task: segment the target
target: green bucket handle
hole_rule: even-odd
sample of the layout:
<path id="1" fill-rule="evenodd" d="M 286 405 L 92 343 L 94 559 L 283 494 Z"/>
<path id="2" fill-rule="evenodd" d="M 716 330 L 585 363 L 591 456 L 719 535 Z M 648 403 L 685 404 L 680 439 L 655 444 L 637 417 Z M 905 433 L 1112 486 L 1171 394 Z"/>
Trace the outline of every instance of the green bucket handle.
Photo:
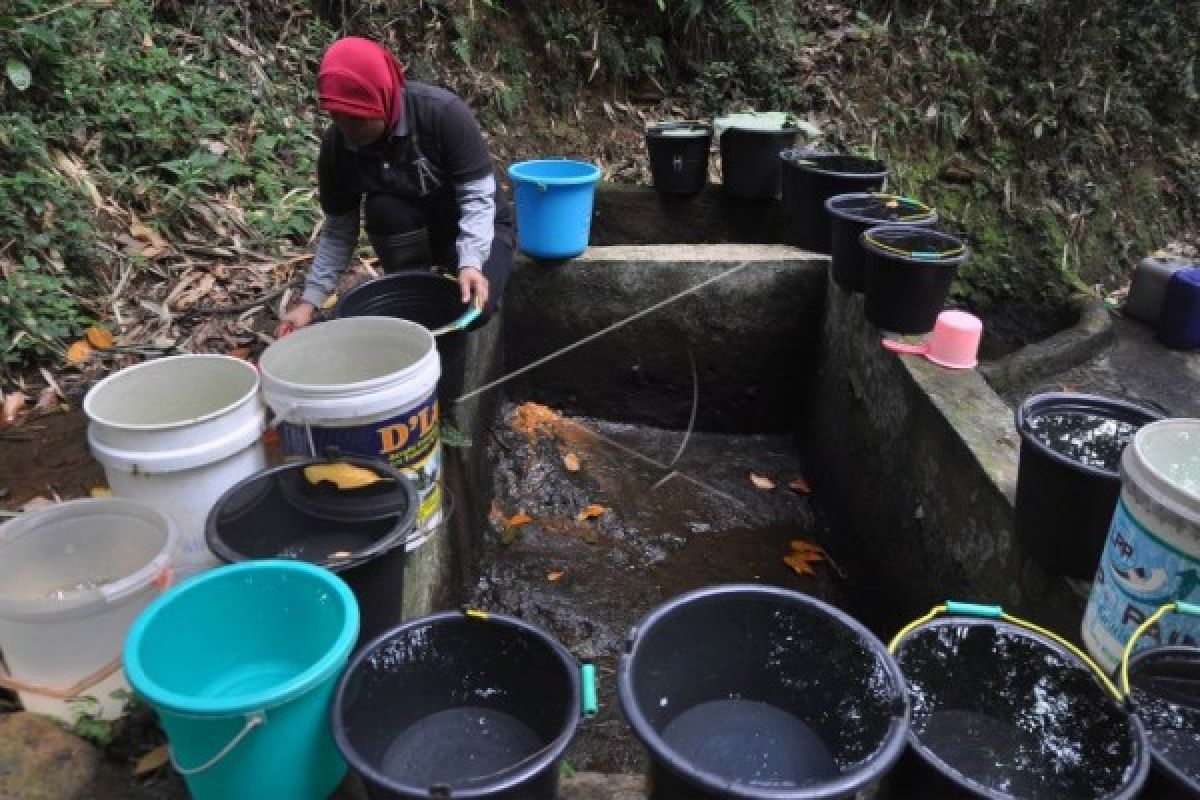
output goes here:
<path id="1" fill-rule="evenodd" d="M 214 767 L 234 750 L 239 743 L 257 728 L 265 725 L 267 720 L 265 711 L 255 711 L 245 714 L 245 723 L 243 727 L 225 746 L 206 762 L 195 767 L 186 768 L 180 765 L 173 750 L 168 744 L 168 756 L 173 767 L 184 777 L 196 775 L 206 771 Z"/>
<path id="2" fill-rule="evenodd" d="M 1177 613 L 1200 618 L 1200 604 L 1175 600 L 1161 606 L 1134 630 L 1124 648 L 1120 665 L 1120 688 L 1122 700 L 1128 700 L 1131 693 L 1128 673 L 1129 661 L 1138 640 L 1160 619 L 1168 613 L 1173 611 Z"/>
<path id="3" fill-rule="evenodd" d="M 1123 702 L 1124 697 L 1107 675 L 1084 651 L 1054 632 L 1004 612 L 1001 606 L 948 600 L 943 604 L 935 607 L 925 615 L 904 626 L 891 640 L 888 646 L 889 652 L 895 653 L 902 639 L 909 635 L 912 631 L 942 614 L 951 614 L 989 619 L 999 619 L 1048 638 L 1062 646 L 1078 658 L 1091 669 L 1105 689 L 1119 702 Z"/>

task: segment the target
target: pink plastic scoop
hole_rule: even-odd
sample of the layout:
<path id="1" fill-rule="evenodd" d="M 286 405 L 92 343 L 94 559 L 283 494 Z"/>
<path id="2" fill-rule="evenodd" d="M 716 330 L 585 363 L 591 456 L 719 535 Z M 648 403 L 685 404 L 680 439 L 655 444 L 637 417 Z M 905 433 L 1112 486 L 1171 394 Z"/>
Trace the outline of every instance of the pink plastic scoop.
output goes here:
<path id="1" fill-rule="evenodd" d="M 977 355 L 982 333 L 982 321 L 973 315 L 962 311 L 944 311 L 939 314 L 933 331 L 923 343 L 914 345 L 888 339 L 882 341 L 883 346 L 890 351 L 905 354 L 920 355 L 941 366 L 957 369 L 970 369 L 977 365 Z"/>

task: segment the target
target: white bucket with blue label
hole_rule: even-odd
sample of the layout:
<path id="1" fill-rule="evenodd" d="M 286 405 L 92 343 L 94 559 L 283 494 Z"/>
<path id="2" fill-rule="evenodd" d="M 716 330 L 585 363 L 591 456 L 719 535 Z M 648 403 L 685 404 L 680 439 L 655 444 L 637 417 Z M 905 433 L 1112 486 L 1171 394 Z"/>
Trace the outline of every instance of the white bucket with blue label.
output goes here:
<path id="1" fill-rule="evenodd" d="M 1167 419 L 1143 426 L 1122 454 L 1121 469 L 1122 487 L 1084 617 L 1081 636 L 1090 654 L 1110 673 L 1120 664 L 1124 646 L 1136 629 L 1162 605 L 1173 602 L 1200 603 L 1200 419 Z M 1200 618 L 1177 614 L 1153 624 L 1139 642 L 1139 647 L 1176 644 L 1200 647 Z"/>
<path id="2" fill-rule="evenodd" d="M 354 317 L 332 320 L 308 326 L 273 343 L 259 359 L 264 399 L 275 415 L 287 455 L 319 457 L 332 450 L 384 460 L 414 479 L 420 498 L 416 532 L 406 546 L 411 551 L 423 544 L 442 522 L 442 456 L 438 426 L 437 384 L 440 376 L 440 363 L 433 335 L 421 325 L 398 318 Z"/>

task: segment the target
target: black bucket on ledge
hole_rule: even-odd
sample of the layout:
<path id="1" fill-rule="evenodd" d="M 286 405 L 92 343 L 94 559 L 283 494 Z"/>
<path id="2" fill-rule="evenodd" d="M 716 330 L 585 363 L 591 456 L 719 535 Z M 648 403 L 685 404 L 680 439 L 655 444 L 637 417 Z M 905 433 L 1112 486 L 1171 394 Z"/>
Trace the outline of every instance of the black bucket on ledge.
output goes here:
<path id="1" fill-rule="evenodd" d="M 860 192 L 836 195 L 825 201 L 825 208 L 830 218 L 831 228 L 831 275 L 836 284 L 851 292 L 861 292 L 865 290 L 864 254 L 860 238 L 867 229 L 883 225 L 906 225 L 926 227 L 936 224 L 938 216 L 934 209 L 910 198 L 892 194 Z"/>
<path id="2" fill-rule="evenodd" d="M 1154 761 L 1144 792 L 1144 797 L 1169 799 L 1200 797 L 1200 648 L 1176 645 L 1152 647 L 1138 652 L 1130 659 L 1128 676 L 1131 690 L 1130 706 L 1144 725 Z"/>
<path id="3" fill-rule="evenodd" d="M 650 756 L 648 797 L 657 799 L 699 800 L 722 797 L 789 800 L 850 797 L 883 775 L 903 751 L 909 711 L 901 675 L 882 643 L 853 618 L 813 598 L 780 588 L 752 585 L 723 585 L 686 593 L 655 609 L 632 630 L 617 671 L 621 708 Z"/>
<path id="4" fill-rule="evenodd" d="M 883 188 L 887 175 L 887 167 L 883 162 L 872 158 L 843 154 L 811 152 L 800 150 L 787 150 L 782 153 L 782 206 L 785 217 L 788 221 L 791 243 L 814 252 L 830 254 L 832 240 L 831 221 L 826 209 L 826 201 L 835 195 L 878 191 Z"/>
<path id="5" fill-rule="evenodd" d="M 959 267 L 968 258 L 968 251 L 964 243 L 954 236 L 923 227 L 885 225 L 868 229 L 859 237 L 865 256 L 865 314 L 868 321 L 884 331 L 913 334 L 926 333 L 933 329 Z"/>
<path id="6" fill-rule="evenodd" d="M 1015 423 L 1020 439 L 1015 509 L 1015 532 L 1021 547 L 1049 572 L 1088 581 L 1095 577 L 1121 487 L 1119 468 L 1122 451 L 1140 427 L 1165 417 L 1160 411 L 1124 400 L 1071 392 L 1042 392 L 1026 398 L 1015 410 Z"/>
<path id="7" fill-rule="evenodd" d="M 415 486 L 405 474 L 381 461 L 353 456 L 337 456 L 292 462 L 262 471 L 234 485 L 219 498 L 206 519 L 206 538 L 210 551 L 227 563 L 276 558 L 301 560 L 328 568 L 348 583 L 358 602 L 361 615 L 359 642 L 364 642 L 401 621 L 406 542 L 413 533 L 418 504 Z M 339 489 L 328 483 L 312 483 L 305 476 L 307 466 L 327 467 L 333 464 L 344 464 L 376 474 L 380 481 L 358 489 Z"/>
<path id="8" fill-rule="evenodd" d="M 769 200 L 780 196 L 781 178 L 780 153 L 793 145 L 799 131 L 795 128 L 761 129 L 731 127 L 724 130 L 719 138 L 723 184 L 724 190 L 732 196 L 745 199 Z"/>
<path id="9" fill-rule="evenodd" d="M 645 134 L 645 141 L 655 190 L 665 194 L 694 194 L 703 190 L 707 184 L 709 154 L 712 137 L 712 128 L 706 124 L 687 122 L 666 122 L 647 127 Z"/>
<path id="10" fill-rule="evenodd" d="M 557 796 L 560 761 L 575 732 L 581 713 L 580 667 L 566 649 L 542 629 L 508 615 L 466 611 L 438 613 L 407 622 L 370 642 L 351 661 L 336 690 L 332 710 L 333 737 L 352 770 L 361 777 L 371 800 L 398 800 L 402 798 L 474 798 L 478 800 L 549 800 Z"/>

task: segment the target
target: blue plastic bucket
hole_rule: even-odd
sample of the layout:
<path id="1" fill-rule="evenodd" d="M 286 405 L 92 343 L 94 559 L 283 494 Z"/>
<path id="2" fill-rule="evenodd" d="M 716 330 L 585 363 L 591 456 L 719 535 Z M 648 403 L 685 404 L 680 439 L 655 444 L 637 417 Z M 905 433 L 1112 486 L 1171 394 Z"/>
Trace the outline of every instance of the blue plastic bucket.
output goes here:
<path id="1" fill-rule="evenodd" d="M 331 572 L 303 562 L 262 560 L 221 568 L 190 579 L 156 600 L 138 617 L 126 641 L 124 657 L 127 677 L 137 693 L 155 708 L 169 741 L 172 763 L 186 779 L 192 798 L 231 800 L 274 797 L 301 800 L 328 798 L 342 780 L 348 767 L 336 748 L 328 722 L 333 691 L 358 635 L 359 607 L 347 585 Z"/>
<path id="2" fill-rule="evenodd" d="M 595 186 L 601 175 L 601 168 L 589 163 L 567 160 L 534 160 L 512 164 L 507 171 L 513 182 L 517 223 L 517 243 L 521 251 L 535 258 L 564 259 L 578 256 L 586 249 L 589 237 Z"/>

